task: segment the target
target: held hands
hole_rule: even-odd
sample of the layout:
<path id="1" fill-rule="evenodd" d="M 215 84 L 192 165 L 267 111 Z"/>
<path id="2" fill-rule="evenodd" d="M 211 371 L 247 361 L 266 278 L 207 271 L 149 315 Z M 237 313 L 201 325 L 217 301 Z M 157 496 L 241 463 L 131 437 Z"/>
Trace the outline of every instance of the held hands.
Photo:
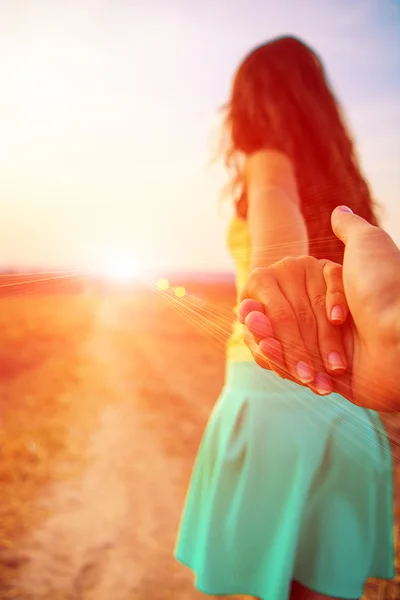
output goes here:
<path id="1" fill-rule="evenodd" d="M 332 213 L 332 226 L 335 233 L 346 245 L 343 272 L 341 266 L 331 262 L 318 260 L 311 257 L 287 258 L 267 268 L 252 271 L 242 295 L 243 301 L 239 308 L 240 319 L 246 326 L 246 341 L 257 363 L 283 377 L 309 387 L 315 392 L 324 395 L 336 390 L 355 403 L 377 410 L 400 410 L 400 396 L 395 376 L 400 363 L 400 253 L 391 238 L 382 230 L 372 226 L 343 206 Z"/>
<path id="2" fill-rule="evenodd" d="M 332 376 L 344 373 L 351 361 L 351 347 L 347 349 L 339 326 L 347 320 L 348 310 L 342 279 L 342 267 L 329 261 L 321 261 L 309 256 L 297 258 L 286 258 L 267 268 L 255 269 L 251 274 L 242 295 L 244 299 L 239 308 L 239 319 L 246 325 L 245 339 L 257 363 L 264 368 L 270 369 L 282 377 L 307 386 L 321 396 L 334 392 L 335 386 Z"/>

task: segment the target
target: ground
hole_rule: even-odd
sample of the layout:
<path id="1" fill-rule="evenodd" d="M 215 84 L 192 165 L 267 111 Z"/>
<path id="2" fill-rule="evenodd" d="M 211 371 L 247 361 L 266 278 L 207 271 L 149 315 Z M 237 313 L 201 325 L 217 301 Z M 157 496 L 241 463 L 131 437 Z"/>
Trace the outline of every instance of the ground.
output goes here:
<path id="1" fill-rule="evenodd" d="M 0 477 L 1 493 L 0 516 L 0 600 L 199 600 L 207 597 L 194 590 L 192 575 L 173 560 L 173 546 L 192 464 L 205 424 L 223 382 L 224 344 L 232 316 L 233 290 L 228 286 L 202 286 L 188 290 L 195 295 L 180 299 L 146 289 L 109 293 L 88 288 L 83 293 L 3 295 L 0 301 Z M 371 582 L 366 591 L 368 600 L 393 600 L 400 597 L 400 583 Z M 400 417 L 385 419 L 393 442 L 400 436 Z M 398 468 L 400 451 L 394 442 L 395 463 Z"/>

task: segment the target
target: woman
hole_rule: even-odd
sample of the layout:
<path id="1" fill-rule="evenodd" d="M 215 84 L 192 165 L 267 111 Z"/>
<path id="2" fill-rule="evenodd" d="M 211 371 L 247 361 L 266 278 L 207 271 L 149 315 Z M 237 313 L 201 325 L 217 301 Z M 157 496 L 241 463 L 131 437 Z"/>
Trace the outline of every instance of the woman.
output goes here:
<path id="1" fill-rule="evenodd" d="M 192 477 L 176 551 L 177 559 L 195 571 L 197 588 L 208 594 L 247 594 L 263 600 L 311 600 L 337 598 L 353 600 L 361 597 L 367 577 L 394 577 L 392 464 L 389 444 L 378 414 L 351 404 L 337 393 L 325 400 L 257 366 L 243 342 L 243 327 L 237 322 L 228 343 L 226 382 L 203 438 Z M 370 192 L 360 170 L 351 139 L 316 53 L 294 37 L 282 37 L 256 48 L 241 64 L 235 76 L 225 124 L 229 142 L 224 156 L 233 173 L 235 212 L 227 240 L 236 263 L 238 295 L 252 269 L 270 265 L 285 257 L 306 255 L 342 262 L 343 246 L 330 230 L 330 213 L 342 201 L 371 223 L 377 224 Z M 293 347 L 293 373 L 299 382 L 312 383 L 321 395 L 330 392 L 330 380 L 322 371 L 314 377 L 312 368 L 298 358 Z M 332 372 L 346 368 L 346 357 L 339 338 L 330 368 Z"/>

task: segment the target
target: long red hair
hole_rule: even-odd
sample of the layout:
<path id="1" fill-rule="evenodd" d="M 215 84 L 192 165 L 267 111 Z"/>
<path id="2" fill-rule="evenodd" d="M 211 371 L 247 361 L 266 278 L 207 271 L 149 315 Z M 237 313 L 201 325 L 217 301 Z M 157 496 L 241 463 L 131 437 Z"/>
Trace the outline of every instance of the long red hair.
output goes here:
<path id="1" fill-rule="evenodd" d="M 310 254 L 318 258 L 327 258 L 341 263 L 343 259 L 343 244 L 331 233 L 330 216 L 334 207 L 344 203 L 372 224 L 378 224 L 369 187 L 361 171 L 352 139 L 338 104 L 328 83 L 322 63 L 314 51 L 295 37 L 285 36 L 273 40 L 254 49 L 240 65 L 234 77 L 230 99 L 225 108 L 224 130 L 225 134 L 224 160 L 231 174 L 231 188 L 239 217 L 246 218 L 247 208 L 246 193 L 240 159 L 261 149 L 274 149 L 285 153 L 291 160 L 295 169 L 303 214 L 307 225 L 310 244 Z"/>

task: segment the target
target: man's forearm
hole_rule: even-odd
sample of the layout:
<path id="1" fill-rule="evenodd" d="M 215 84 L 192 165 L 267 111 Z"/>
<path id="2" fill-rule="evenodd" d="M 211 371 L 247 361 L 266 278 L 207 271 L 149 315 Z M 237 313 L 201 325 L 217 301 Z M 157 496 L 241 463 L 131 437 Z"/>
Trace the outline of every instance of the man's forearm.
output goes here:
<path id="1" fill-rule="evenodd" d="M 382 352 L 379 357 L 379 362 L 376 368 L 380 374 L 380 382 L 385 394 L 388 410 L 393 411 L 400 412 L 400 387 L 398 383 L 400 367 L 400 295 L 396 306 L 393 306 L 393 310 L 387 312 L 383 318 L 382 333 Z"/>

